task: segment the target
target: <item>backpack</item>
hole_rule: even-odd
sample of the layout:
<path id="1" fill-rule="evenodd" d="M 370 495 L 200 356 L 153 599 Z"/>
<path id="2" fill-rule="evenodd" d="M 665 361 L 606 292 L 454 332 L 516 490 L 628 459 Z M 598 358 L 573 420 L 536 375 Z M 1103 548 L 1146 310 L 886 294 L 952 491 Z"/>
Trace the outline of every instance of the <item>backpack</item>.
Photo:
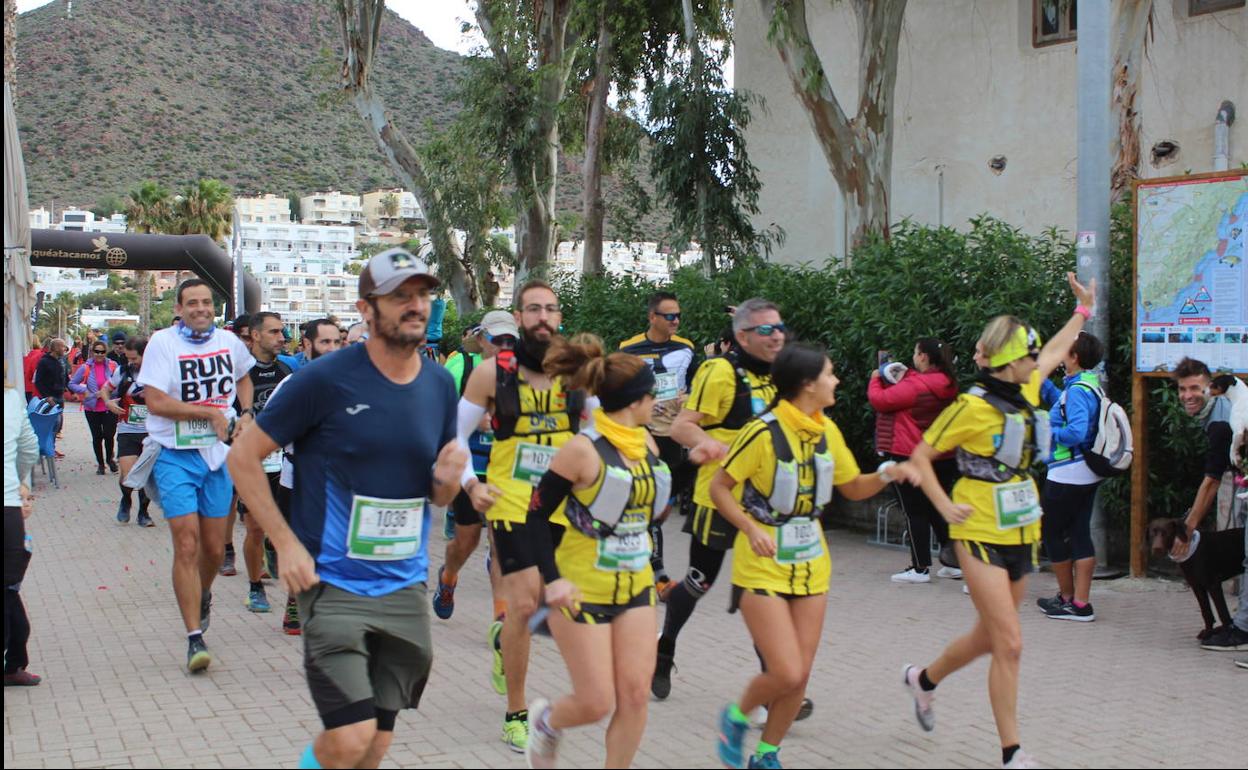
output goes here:
<path id="1" fill-rule="evenodd" d="M 1133 461 L 1134 447 L 1130 420 L 1122 406 L 1112 401 L 1099 386 L 1093 386 L 1084 382 L 1074 382 L 1072 386 L 1081 386 L 1091 391 L 1097 396 L 1099 405 L 1094 440 L 1083 448 L 1083 457 L 1090 470 L 1104 478 L 1115 477 L 1127 473 Z M 1060 407 L 1065 418 L 1065 397 Z"/>

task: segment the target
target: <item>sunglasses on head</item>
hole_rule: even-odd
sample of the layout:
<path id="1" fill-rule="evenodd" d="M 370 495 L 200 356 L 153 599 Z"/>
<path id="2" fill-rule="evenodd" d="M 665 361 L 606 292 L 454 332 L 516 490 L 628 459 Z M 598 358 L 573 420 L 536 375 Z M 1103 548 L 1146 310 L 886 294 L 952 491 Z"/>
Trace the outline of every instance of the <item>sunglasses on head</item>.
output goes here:
<path id="1" fill-rule="evenodd" d="M 669 322 L 675 322 L 681 320 L 682 313 L 678 312 L 672 313 L 657 313 L 656 311 L 656 315 L 663 318 Z"/>
<path id="2" fill-rule="evenodd" d="M 754 327 L 748 327 L 742 331 L 753 331 L 761 336 L 768 337 L 772 336 L 776 332 L 783 334 L 787 334 L 787 328 L 785 324 L 782 323 L 778 324 L 761 324 Z"/>

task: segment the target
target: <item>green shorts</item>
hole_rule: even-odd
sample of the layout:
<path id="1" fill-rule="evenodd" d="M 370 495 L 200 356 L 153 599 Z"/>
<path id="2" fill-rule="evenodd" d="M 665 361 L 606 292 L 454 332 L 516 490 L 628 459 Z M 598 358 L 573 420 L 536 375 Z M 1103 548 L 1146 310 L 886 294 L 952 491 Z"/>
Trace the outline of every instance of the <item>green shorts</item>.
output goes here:
<path id="1" fill-rule="evenodd" d="M 422 582 L 381 597 L 359 596 L 323 582 L 297 597 L 303 629 L 305 671 L 312 696 L 326 730 L 376 718 L 380 729 L 393 729 L 394 716 L 399 710 L 417 707 L 431 671 L 432 651 L 427 586 Z"/>

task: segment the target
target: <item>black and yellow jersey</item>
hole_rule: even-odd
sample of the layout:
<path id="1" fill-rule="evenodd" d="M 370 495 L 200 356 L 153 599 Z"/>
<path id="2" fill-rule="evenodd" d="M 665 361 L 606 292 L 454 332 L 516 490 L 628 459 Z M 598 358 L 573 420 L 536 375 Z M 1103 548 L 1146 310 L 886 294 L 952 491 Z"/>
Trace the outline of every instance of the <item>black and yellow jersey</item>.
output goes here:
<path id="1" fill-rule="evenodd" d="M 673 380 L 682 392 L 688 392 L 692 381 L 695 350 L 693 342 L 683 337 L 676 335 L 666 342 L 655 342 L 649 339 L 648 333 L 644 332 L 627 339 L 620 343 L 619 350 L 640 357 L 648 363 L 657 375 L 666 374 L 674 375 Z"/>
<path id="2" fill-rule="evenodd" d="M 487 469 L 487 481 L 501 490 L 502 494 L 485 514 L 488 521 L 507 521 L 517 524 L 525 524 L 532 491 L 548 467 L 555 451 L 573 437 L 572 417 L 568 413 L 568 394 L 560 377 L 552 378 L 550 389 L 538 390 L 525 381 L 522 374 L 517 374 L 519 407 L 510 437 L 495 438 Z M 554 523 L 566 525 L 562 505 L 551 518 Z"/>

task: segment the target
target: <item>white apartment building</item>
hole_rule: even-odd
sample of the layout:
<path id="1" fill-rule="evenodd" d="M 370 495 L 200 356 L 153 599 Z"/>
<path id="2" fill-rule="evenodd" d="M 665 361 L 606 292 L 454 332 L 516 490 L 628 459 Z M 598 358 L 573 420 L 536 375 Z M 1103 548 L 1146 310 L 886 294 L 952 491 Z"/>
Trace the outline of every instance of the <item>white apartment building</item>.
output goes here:
<path id="1" fill-rule="evenodd" d="M 30 228 L 53 229 L 67 231 L 82 231 L 112 233 L 124 233 L 127 229 L 127 221 L 124 214 L 114 214 L 106 219 L 98 219 L 93 212 L 74 208 L 67 208 L 61 212 L 61 221 L 53 223 L 53 215 L 45 209 L 40 208 L 29 211 Z"/>
<path id="2" fill-rule="evenodd" d="M 345 194 L 339 191 L 314 192 L 313 194 L 300 198 L 300 217 L 305 224 L 340 225 L 363 226 L 364 220 L 361 197 L 357 195 Z"/>
<path id="3" fill-rule="evenodd" d="M 241 223 L 288 223 L 292 221 L 292 213 L 290 209 L 290 202 L 285 196 L 277 196 L 271 193 L 267 193 L 260 196 L 252 197 L 235 197 L 235 205 L 238 210 Z"/>
<path id="4" fill-rule="evenodd" d="M 50 229 L 52 225 L 52 215 L 47 209 L 40 207 L 40 208 L 29 210 L 29 226 L 33 229 Z"/>
<path id="5" fill-rule="evenodd" d="M 355 230 L 348 226 L 330 226 L 294 223 L 241 223 L 239 227 L 243 262 L 256 276 L 268 272 L 303 273 L 322 275 L 344 273 L 344 263 L 356 257 Z"/>
<path id="6" fill-rule="evenodd" d="M 312 320 L 333 315 L 341 324 L 349 324 L 361 320 L 354 304 L 358 296 L 358 277 L 342 273 L 332 274 L 313 274 L 302 272 L 265 272 L 255 274 L 261 286 L 263 308 L 280 314 L 286 326 L 293 328 Z"/>
<path id="7" fill-rule="evenodd" d="M 81 323 L 93 329 L 108 329 L 118 326 L 126 326 L 137 327 L 140 319 L 138 315 L 130 314 L 123 310 L 111 310 L 96 308 L 85 308 L 80 311 L 79 319 Z"/>
<path id="8" fill-rule="evenodd" d="M 108 275 L 106 271 L 85 270 L 69 268 L 32 266 L 32 270 L 36 291 L 42 291 L 47 299 L 52 299 L 64 291 L 79 296 L 108 288 Z"/>
<path id="9" fill-rule="evenodd" d="M 424 220 L 423 212 L 414 194 L 400 188 L 393 189 L 380 189 L 366 193 L 361 197 L 364 219 L 370 228 L 376 228 L 387 224 L 396 226 L 400 221 Z M 382 209 L 382 201 L 389 195 L 394 195 L 398 200 L 398 212 L 393 220 L 386 216 Z"/>
<path id="10" fill-rule="evenodd" d="M 608 274 L 617 276 L 630 275 L 655 283 L 666 283 L 671 277 L 670 255 L 659 251 L 656 242 L 633 242 L 603 241 L 603 267 Z M 565 272 L 579 272 L 583 269 L 584 241 L 566 241 L 558 244 L 554 262 L 554 269 Z M 682 266 L 697 263 L 701 258 L 701 250 L 690 250 L 677 255 L 678 264 Z"/>

